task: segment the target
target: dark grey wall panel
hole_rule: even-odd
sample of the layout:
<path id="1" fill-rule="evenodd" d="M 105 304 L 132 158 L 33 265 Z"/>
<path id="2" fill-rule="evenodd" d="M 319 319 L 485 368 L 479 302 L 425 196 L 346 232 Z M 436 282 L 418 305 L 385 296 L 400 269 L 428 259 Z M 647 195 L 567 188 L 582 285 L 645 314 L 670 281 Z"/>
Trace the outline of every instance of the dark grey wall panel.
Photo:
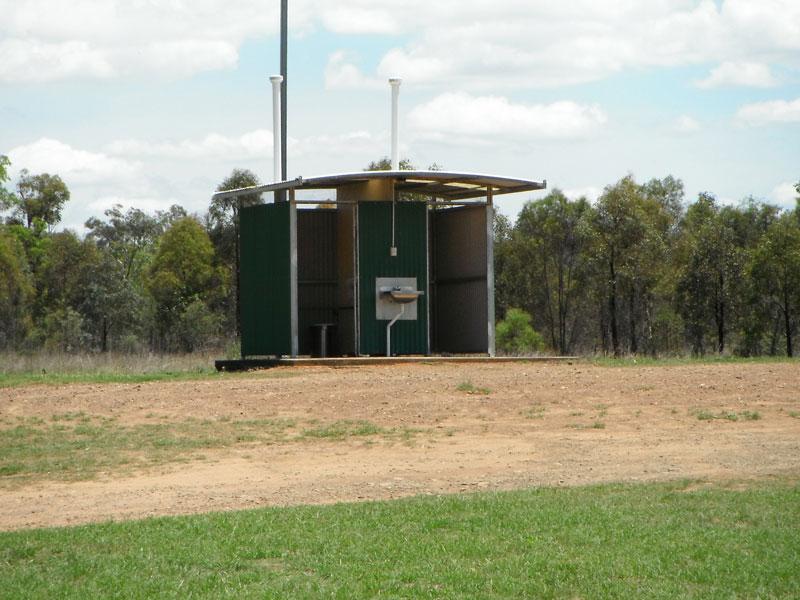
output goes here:
<path id="1" fill-rule="evenodd" d="M 357 327 L 355 315 L 356 280 L 355 230 L 356 224 L 356 206 L 352 204 L 342 204 L 337 206 L 336 213 L 336 266 L 337 278 L 336 303 L 338 314 L 338 326 L 337 330 L 338 348 L 339 353 L 345 355 L 357 355 Z"/>
<path id="2" fill-rule="evenodd" d="M 486 206 L 471 206 L 434 210 L 432 233 L 433 313 L 433 341 L 435 350 L 441 352 L 463 353 L 488 351 Z"/>
<path id="3" fill-rule="evenodd" d="M 336 240 L 336 210 L 330 209 L 297 210 L 298 278 L 298 288 L 299 354 L 311 354 L 313 346 L 312 326 L 317 323 L 336 323 L 337 319 L 336 301 L 337 281 Z"/>

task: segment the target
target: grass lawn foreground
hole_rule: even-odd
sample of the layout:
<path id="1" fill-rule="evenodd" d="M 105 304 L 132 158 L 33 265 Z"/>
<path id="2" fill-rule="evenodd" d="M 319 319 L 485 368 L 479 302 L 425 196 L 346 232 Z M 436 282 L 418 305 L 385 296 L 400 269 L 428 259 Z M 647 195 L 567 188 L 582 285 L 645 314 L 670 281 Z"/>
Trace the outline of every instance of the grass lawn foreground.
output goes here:
<path id="1" fill-rule="evenodd" d="M 797 598 L 800 587 L 800 485 L 775 481 L 734 485 L 709 485 L 686 482 L 639 485 L 610 485 L 416 498 L 393 501 L 267 509 L 64 528 L 0 533 L 0 597 L 5 598 L 198 598 L 371 598 L 378 597 L 427 598 Z"/>

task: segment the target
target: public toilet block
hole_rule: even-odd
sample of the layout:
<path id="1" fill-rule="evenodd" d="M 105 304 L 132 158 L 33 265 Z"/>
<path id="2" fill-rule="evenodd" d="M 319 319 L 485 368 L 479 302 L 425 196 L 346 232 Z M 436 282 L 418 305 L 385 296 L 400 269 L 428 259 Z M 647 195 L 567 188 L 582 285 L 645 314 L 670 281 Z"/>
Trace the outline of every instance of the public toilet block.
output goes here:
<path id="1" fill-rule="evenodd" d="M 543 189 L 547 183 L 485 175 L 452 172 L 391 170 L 350 173 L 292 180 L 219 193 L 217 197 L 272 193 L 275 201 L 240 209 L 240 305 L 242 358 L 314 355 L 341 356 L 464 354 L 494 354 L 493 202 L 498 195 Z"/>

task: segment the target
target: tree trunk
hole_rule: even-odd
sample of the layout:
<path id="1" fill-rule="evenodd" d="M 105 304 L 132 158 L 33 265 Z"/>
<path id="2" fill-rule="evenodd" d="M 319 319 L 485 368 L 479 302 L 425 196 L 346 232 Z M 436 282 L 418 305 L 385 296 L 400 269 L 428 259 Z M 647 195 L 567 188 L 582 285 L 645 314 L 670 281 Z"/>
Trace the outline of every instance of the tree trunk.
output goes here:
<path id="1" fill-rule="evenodd" d="M 620 354 L 619 349 L 619 340 L 617 318 L 617 285 L 614 261 L 612 252 L 612 257 L 609 262 L 610 285 L 609 302 L 609 306 L 611 334 L 613 357 L 618 358 Z"/>
<path id="2" fill-rule="evenodd" d="M 107 342 L 108 338 L 108 326 L 107 319 L 103 317 L 102 321 L 101 336 L 101 352 L 105 354 L 108 350 Z"/>
<path id="3" fill-rule="evenodd" d="M 653 324 L 652 315 L 653 309 L 652 305 L 653 303 L 652 296 L 648 293 L 648 298 L 644 305 L 645 307 L 645 323 L 647 335 L 647 340 L 645 352 L 649 352 L 652 358 L 657 358 L 657 350 L 653 332 Z M 664 346 L 669 347 L 670 343 L 670 339 L 664 339 Z"/>
<path id="4" fill-rule="evenodd" d="M 605 357 L 608 353 L 608 333 L 606 320 L 605 307 L 602 299 L 599 304 L 599 319 L 601 344 L 602 352 Z"/>
<path id="5" fill-rule="evenodd" d="M 629 294 L 629 316 L 630 338 L 630 350 L 632 354 L 638 354 L 638 340 L 636 331 L 637 327 L 635 312 L 635 292 L 632 288 Z"/>
<path id="6" fill-rule="evenodd" d="M 722 274 L 720 272 L 718 279 L 718 289 L 715 314 L 716 318 L 718 342 L 718 353 L 723 355 L 725 347 L 725 312 L 724 279 Z"/>
<path id="7" fill-rule="evenodd" d="M 564 281 L 563 267 L 560 264 L 559 268 L 558 299 L 558 316 L 559 338 L 559 350 L 561 355 L 567 355 L 566 326 L 565 286 Z"/>
<path id="8" fill-rule="evenodd" d="M 544 301 L 545 315 L 549 332 L 551 346 L 554 348 L 558 347 L 555 321 L 553 316 L 552 297 L 550 286 L 547 264 L 547 258 L 546 253 L 542 252 L 540 257 L 541 263 L 541 273 L 539 281 L 544 290 Z M 534 315 L 534 312 L 529 313 Z"/>
<path id="9" fill-rule="evenodd" d="M 770 346 L 769 355 L 774 357 L 777 353 L 777 349 L 779 333 L 781 316 L 773 314 L 773 324 L 770 342 Z"/>
<path id="10" fill-rule="evenodd" d="M 791 312 L 790 301 L 788 295 L 785 289 L 784 294 L 784 311 L 783 309 L 786 344 L 786 350 L 788 358 L 793 356 Z"/>

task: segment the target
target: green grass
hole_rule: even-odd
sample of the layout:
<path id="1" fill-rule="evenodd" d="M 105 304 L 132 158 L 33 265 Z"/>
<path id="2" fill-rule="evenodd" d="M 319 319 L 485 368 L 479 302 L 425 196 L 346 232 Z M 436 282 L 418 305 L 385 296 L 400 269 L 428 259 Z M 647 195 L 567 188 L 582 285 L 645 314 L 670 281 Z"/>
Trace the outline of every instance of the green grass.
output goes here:
<path id="1" fill-rule="evenodd" d="M 57 372 L 33 373 L 29 372 L 15 373 L 0 373 L 0 388 L 16 387 L 37 384 L 58 385 L 76 383 L 138 383 L 160 381 L 183 381 L 221 377 L 230 377 L 228 374 L 217 373 L 214 368 L 194 371 L 169 371 L 138 373 L 113 373 L 79 372 L 71 373 Z"/>
<path id="2" fill-rule="evenodd" d="M 349 438 L 357 438 L 375 436 L 388 440 L 398 440 L 408 441 L 412 439 L 414 435 L 425 431 L 424 429 L 403 427 L 399 428 L 389 428 L 381 427 L 369 421 L 363 420 L 349 420 L 345 419 L 322 425 L 315 423 L 310 427 L 303 429 L 299 439 L 318 439 L 341 440 Z"/>
<path id="3" fill-rule="evenodd" d="M 188 419 L 177 422 L 159 422 L 120 426 L 114 419 L 87 415 L 81 412 L 54 414 L 48 423 L 37 417 L 19 418 L 0 428 L 0 488 L 25 484 L 38 479 L 61 480 L 88 480 L 103 472 L 118 474 L 166 463 L 201 458 L 203 450 L 224 448 L 250 444 L 269 444 L 281 442 L 307 442 L 317 438 L 339 441 L 356 437 L 362 439 L 374 438 L 409 441 L 418 430 L 383 429 L 368 421 L 336 421 L 332 423 L 299 423 L 292 419 L 233 420 L 224 417 L 219 419 Z"/>
<path id="4" fill-rule="evenodd" d="M 732 421 L 745 420 L 760 420 L 762 417 L 758 411 L 753 411 L 747 410 L 738 412 L 730 411 L 720 411 L 716 413 L 706 410 L 693 410 L 689 412 L 699 420 L 711 420 L 720 419 Z"/>
<path id="5" fill-rule="evenodd" d="M 614 485 L 438 497 L 423 497 L 399 501 L 271 509 L 0 534 L 0 579 L 4 598 L 536 598 L 796 598 L 800 583 L 800 487 L 773 482 L 742 490 L 674 483 L 650 485 Z"/>
<path id="6" fill-rule="evenodd" d="M 644 356 L 635 356 L 616 358 L 600 356 L 584 359 L 596 366 L 613 367 L 658 366 L 669 366 L 715 364 L 758 364 L 781 363 L 795 363 L 800 362 L 800 357 L 775 356 L 746 357 L 709 355 L 704 357 L 663 357 L 655 358 Z"/>
<path id="7" fill-rule="evenodd" d="M 547 408 L 538 403 L 534 405 L 519 412 L 521 415 L 528 419 L 539 419 L 543 418 Z"/>
<path id="8" fill-rule="evenodd" d="M 457 386 L 457 390 L 472 395 L 488 395 L 492 392 L 489 388 L 481 387 L 476 387 L 471 381 L 467 380 L 462 382 Z"/>
<path id="9" fill-rule="evenodd" d="M 75 383 L 137 383 L 157 381 L 182 381 L 213 378 L 247 377 L 247 373 L 218 373 L 213 366 L 214 359 L 226 355 L 224 351 L 176 355 L 132 354 L 107 353 L 103 354 L 86 354 L 46 353 L 23 354 L 10 352 L 0 353 L 0 388 L 39 384 L 57 385 Z M 608 367 L 651 366 L 733 363 L 767 363 L 798 362 L 799 358 L 775 357 L 758 357 L 752 358 L 707 356 L 702 358 L 678 357 L 654 358 L 646 357 L 628 357 L 617 359 L 605 357 L 579 358 L 575 360 Z M 476 386 L 470 381 L 465 381 L 458 385 L 457 390 L 471 394 L 489 395 L 490 389 Z M 296 375 L 287 371 L 272 373 L 261 371 L 256 376 L 286 377 Z"/>
<path id="10" fill-rule="evenodd" d="M 259 370 L 252 372 L 225 373 L 216 371 L 213 358 L 219 358 L 221 353 L 172 355 L 130 354 L 45 354 L 23 355 L 11 353 L 0 353 L 0 388 L 40 384 L 57 385 L 76 383 L 136 383 L 166 381 L 187 381 L 203 379 L 222 379 L 255 377 L 260 378 L 279 378 L 299 376 L 299 372 L 284 370 Z"/>
<path id="11" fill-rule="evenodd" d="M 568 427 L 581 430 L 584 429 L 605 429 L 605 423 L 598 421 L 596 421 L 590 424 L 583 424 L 577 423 L 568 425 Z"/>

